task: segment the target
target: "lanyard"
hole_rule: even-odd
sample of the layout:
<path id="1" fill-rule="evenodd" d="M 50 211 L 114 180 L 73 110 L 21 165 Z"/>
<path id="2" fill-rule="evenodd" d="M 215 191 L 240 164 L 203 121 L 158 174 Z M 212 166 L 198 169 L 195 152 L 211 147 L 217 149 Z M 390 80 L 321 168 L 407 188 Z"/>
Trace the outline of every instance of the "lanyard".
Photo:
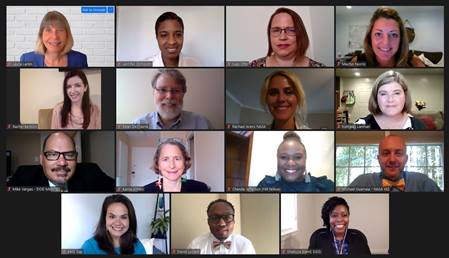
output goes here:
<path id="1" fill-rule="evenodd" d="M 342 255 L 343 253 L 343 249 L 345 241 L 347 230 L 346 228 L 345 233 L 343 239 L 342 239 L 340 248 L 338 248 L 338 240 L 336 240 L 335 236 L 333 231 L 332 231 L 334 243 L 334 246 L 336 250 L 337 255 Z"/>

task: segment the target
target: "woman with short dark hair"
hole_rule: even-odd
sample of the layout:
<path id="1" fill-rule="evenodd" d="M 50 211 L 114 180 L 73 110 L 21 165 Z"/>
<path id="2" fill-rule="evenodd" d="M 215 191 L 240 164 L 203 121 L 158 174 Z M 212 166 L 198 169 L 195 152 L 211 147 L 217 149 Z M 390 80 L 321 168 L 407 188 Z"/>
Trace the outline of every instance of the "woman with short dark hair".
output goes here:
<path id="1" fill-rule="evenodd" d="M 362 232 L 356 229 L 349 229 L 349 206 L 344 198 L 334 196 L 330 198 L 323 204 L 321 212 L 321 217 L 323 221 L 323 225 L 327 228 L 322 228 L 315 231 L 310 238 L 309 250 L 320 250 L 322 255 L 369 255 L 371 254 L 366 237 Z"/>

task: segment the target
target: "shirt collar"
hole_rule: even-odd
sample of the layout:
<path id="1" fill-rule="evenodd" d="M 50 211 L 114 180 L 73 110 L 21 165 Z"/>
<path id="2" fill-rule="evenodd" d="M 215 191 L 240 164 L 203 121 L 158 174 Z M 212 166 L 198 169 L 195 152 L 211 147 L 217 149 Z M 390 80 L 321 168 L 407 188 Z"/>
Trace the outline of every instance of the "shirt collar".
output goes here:
<path id="1" fill-rule="evenodd" d="M 156 117 L 156 122 L 157 126 L 161 129 L 171 129 L 178 128 L 182 122 L 183 115 L 183 111 L 181 111 L 180 115 L 178 117 L 175 122 L 170 125 L 166 127 L 164 125 L 162 121 L 161 120 L 160 116 L 158 112 L 156 112 L 157 116 Z"/>

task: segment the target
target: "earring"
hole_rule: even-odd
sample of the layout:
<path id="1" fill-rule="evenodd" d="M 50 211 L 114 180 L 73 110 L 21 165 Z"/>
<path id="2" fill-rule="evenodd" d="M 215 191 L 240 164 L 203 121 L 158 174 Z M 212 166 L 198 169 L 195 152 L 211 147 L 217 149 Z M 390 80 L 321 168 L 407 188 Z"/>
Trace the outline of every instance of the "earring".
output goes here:
<path id="1" fill-rule="evenodd" d="M 275 177 L 275 181 L 280 181 L 281 179 L 280 175 L 278 174 L 280 173 L 276 173 Z"/>
<path id="2" fill-rule="evenodd" d="M 160 175 L 158 173 L 158 178 L 156 184 L 157 188 L 159 188 L 159 190 L 162 190 L 162 186 L 161 179 Z"/>
<path id="3" fill-rule="evenodd" d="M 310 173 L 306 172 L 305 179 L 305 183 L 310 183 L 311 180 Z"/>

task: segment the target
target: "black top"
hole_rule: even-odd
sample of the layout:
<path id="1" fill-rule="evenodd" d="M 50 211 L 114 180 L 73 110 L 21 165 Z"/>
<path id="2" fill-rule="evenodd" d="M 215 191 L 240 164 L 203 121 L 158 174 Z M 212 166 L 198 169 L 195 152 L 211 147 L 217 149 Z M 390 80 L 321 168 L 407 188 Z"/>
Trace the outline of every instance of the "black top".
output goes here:
<path id="1" fill-rule="evenodd" d="M 336 255 L 337 253 L 334 244 L 334 240 L 332 232 L 326 228 L 322 228 L 315 231 L 310 238 L 310 242 L 309 247 L 310 250 L 321 250 L 323 255 Z M 371 254 L 366 236 L 360 231 L 356 229 L 348 229 L 345 238 L 348 242 L 349 250 L 349 255 L 369 255 Z"/>
<path id="2" fill-rule="evenodd" d="M 357 61 L 356 65 L 353 66 L 355 67 L 380 67 L 377 63 L 376 59 L 374 64 L 369 64 L 365 53 L 355 51 L 357 52 L 352 55 L 354 56 L 352 57 L 357 56 Z M 407 66 L 404 67 L 414 67 L 412 63 L 413 57 L 414 55 L 412 51 L 410 49 L 407 58 Z"/>
<path id="3" fill-rule="evenodd" d="M 93 163 L 77 163 L 75 171 L 73 175 L 69 180 L 67 186 L 69 192 L 115 192 L 115 180 L 103 172 L 97 164 Z M 16 171 L 6 185 L 9 186 L 36 187 L 50 187 L 47 176 L 45 176 L 42 165 L 24 165 L 18 167 Z"/>
<path id="4" fill-rule="evenodd" d="M 278 180 L 273 176 L 266 175 L 264 179 L 260 181 L 257 187 L 262 188 L 279 188 L 281 192 L 334 192 L 334 183 L 325 176 L 320 177 L 316 177 L 310 176 L 310 182 L 306 183 L 305 181 L 297 182 L 287 182 L 281 178 Z M 267 189 L 268 192 L 272 190 Z"/>
<path id="5" fill-rule="evenodd" d="M 194 180 L 190 180 L 188 178 L 187 180 L 183 180 L 181 184 L 181 192 L 210 192 L 210 189 L 208 185 L 202 182 Z M 156 181 L 151 183 L 144 186 L 144 191 L 154 193 L 159 192 L 163 192 L 163 189 L 159 188 L 156 183 L 158 182 Z M 161 179 L 161 187 L 163 184 L 163 179 Z"/>
<path id="6" fill-rule="evenodd" d="M 405 129 L 410 130 L 424 130 L 427 128 L 423 122 L 416 118 L 412 116 L 410 117 L 409 117 L 411 121 L 411 127 Z M 363 118 L 359 118 L 365 121 L 365 124 L 370 126 L 370 129 L 382 130 L 381 129 L 379 125 L 375 119 L 373 114 L 369 114 L 369 115 Z"/>

